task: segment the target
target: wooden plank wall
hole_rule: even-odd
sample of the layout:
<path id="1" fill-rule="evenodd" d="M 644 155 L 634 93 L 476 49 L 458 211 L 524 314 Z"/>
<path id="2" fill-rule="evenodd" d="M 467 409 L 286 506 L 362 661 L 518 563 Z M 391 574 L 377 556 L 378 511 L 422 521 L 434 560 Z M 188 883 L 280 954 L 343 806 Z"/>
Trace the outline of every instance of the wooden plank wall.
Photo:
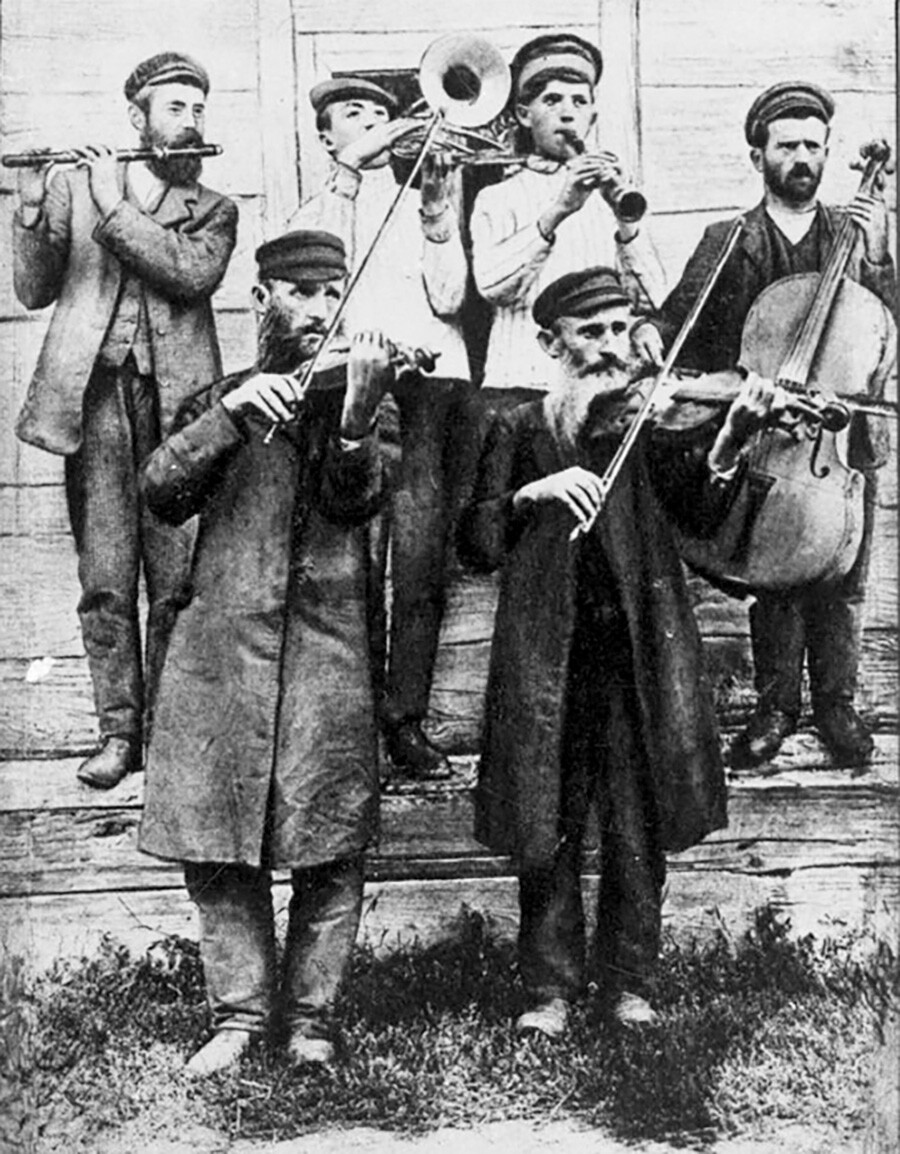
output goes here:
<path id="1" fill-rule="evenodd" d="M 465 29 L 486 35 L 509 57 L 526 38 L 562 27 L 599 41 L 606 57 L 598 136 L 640 174 L 654 214 L 654 234 L 673 282 L 706 223 L 754 203 L 760 193 L 740 131 L 747 106 L 760 88 L 787 75 L 807 76 L 831 87 L 839 100 L 825 198 L 844 201 L 856 185 L 847 165 L 860 141 L 877 132 L 893 140 L 893 14 L 888 0 L 758 0 L 745 4 L 698 0 L 495 0 L 420 0 L 338 0 L 43 0 L 5 0 L 0 48 L 0 148 L 97 140 L 131 144 L 120 85 L 135 63 L 153 52 L 175 47 L 198 56 L 213 76 L 206 134 L 226 151 L 206 167 L 206 181 L 239 200 L 239 247 L 215 303 L 227 370 L 247 363 L 254 345 L 248 298 L 255 249 L 321 181 L 326 163 L 305 96 L 312 84 L 335 71 L 415 68 L 424 48 L 441 32 Z M 12 428 L 50 313 L 29 314 L 15 301 L 8 273 L 0 283 L 0 760 L 0 940 L 42 962 L 60 950 L 87 948 L 105 928 L 138 945 L 161 931 L 186 931 L 193 925 L 177 872 L 135 852 L 140 780 L 101 796 L 74 785 L 76 758 L 91 748 L 96 730 L 76 614 L 77 579 L 61 489 L 61 460 L 17 443 Z M 734 780 L 732 830 L 674 864 L 668 909 L 673 926 L 706 929 L 722 916 L 736 928 L 759 901 L 770 899 L 791 912 L 799 929 L 823 926 L 829 917 L 875 925 L 896 902 L 896 477 L 893 465 L 883 472 L 875 562 L 868 596 L 861 705 L 879 729 L 879 761 L 871 774 L 855 779 L 828 760 L 808 731 L 791 740 L 773 776 Z M 373 868 L 367 929 L 373 938 L 434 930 L 465 901 L 511 920 L 515 893 L 503 860 L 487 858 L 471 838 L 470 781 L 479 728 L 495 596 L 494 584 L 456 575 L 451 591 L 428 724 L 459 760 L 450 788 L 388 795 L 384 805 L 385 835 Z M 752 702 L 745 606 L 694 582 L 693 589 L 726 730 L 741 722 Z M 0 243 L 7 255 L 14 177 L 0 169 Z"/>

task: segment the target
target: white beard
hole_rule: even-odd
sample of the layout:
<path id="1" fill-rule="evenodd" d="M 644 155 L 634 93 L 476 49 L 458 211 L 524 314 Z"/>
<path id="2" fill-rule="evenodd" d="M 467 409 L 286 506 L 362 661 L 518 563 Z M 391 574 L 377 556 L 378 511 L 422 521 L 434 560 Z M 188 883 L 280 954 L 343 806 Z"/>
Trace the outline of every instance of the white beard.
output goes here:
<path id="1" fill-rule="evenodd" d="M 571 453 L 575 450 L 580 435 L 588 418 L 590 408 L 596 399 L 606 391 L 604 387 L 612 377 L 619 379 L 622 375 L 620 370 L 614 369 L 591 378 L 579 378 L 569 374 L 561 364 L 558 377 L 544 398 L 544 410 L 548 425 L 556 441 L 564 451 Z"/>

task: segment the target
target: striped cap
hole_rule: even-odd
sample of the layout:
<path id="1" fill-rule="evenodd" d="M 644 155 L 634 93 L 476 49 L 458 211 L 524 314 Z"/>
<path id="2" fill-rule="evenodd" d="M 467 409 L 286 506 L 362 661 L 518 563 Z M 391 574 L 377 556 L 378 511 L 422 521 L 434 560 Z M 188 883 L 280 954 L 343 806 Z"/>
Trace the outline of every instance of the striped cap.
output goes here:
<path id="1" fill-rule="evenodd" d="M 745 122 L 745 138 L 752 147 L 758 145 L 760 129 L 779 119 L 815 117 L 828 124 L 833 116 L 835 105 L 833 98 L 826 90 L 812 83 L 803 81 L 786 81 L 773 85 L 755 99 L 748 112 Z"/>
<path id="2" fill-rule="evenodd" d="M 192 85 L 202 90 L 204 95 L 208 94 L 210 86 L 209 74 L 197 61 L 186 55 L 174 52 L 164 52 L 151 57 L 137 65 L 124 83 L 124 93 L 127 100 L 132 103 L 142 89 L 172 83 L 180 83 Z"/>

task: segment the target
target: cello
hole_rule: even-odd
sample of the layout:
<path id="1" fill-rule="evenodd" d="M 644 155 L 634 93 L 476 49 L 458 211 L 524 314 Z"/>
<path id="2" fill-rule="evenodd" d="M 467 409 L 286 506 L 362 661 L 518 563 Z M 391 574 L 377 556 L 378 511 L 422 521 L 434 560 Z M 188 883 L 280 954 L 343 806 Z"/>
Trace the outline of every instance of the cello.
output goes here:
<path id="1" fill-rule="evenodd" d="M 742 595 L 754 590 L 779 591 L 842 578 L 852 567 L 862 540 L 864 476 L 848 463 L 849 425 L 836 429 L 796 407 L 793 420 L 762 429 L 751 441 L 738 494 L 719 531 L 709 541 L 680 536 L 680 553 L 693 569 L 726 591 Z M 758 295 L 743 327 L 740 365 L 774 381 L 797 398 L 839 403 L 841 394 L 865 395 L 870 379 L 890 361 L 897 333 L 892 315 L 876 295 L 845 275 L 861 237 L 858 226 L 848 217 L 843 218 L 822 272 L 791 275 L 774 283 Z M 886 142 L 876 142 L 861 149 L 865 164 L 859 192 L 872 193 L 891 155 Z"/>

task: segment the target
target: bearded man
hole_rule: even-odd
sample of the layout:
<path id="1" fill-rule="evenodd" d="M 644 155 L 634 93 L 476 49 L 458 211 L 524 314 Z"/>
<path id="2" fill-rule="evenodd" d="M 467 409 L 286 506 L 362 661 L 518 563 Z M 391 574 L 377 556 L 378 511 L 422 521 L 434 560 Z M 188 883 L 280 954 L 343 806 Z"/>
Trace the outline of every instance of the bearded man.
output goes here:
<path id="1" fill-rule="evenodd" d="M 845 211 L 850 215 L 863 237 L 847 274 L 874 293 L 893 313 L 896 308 L 895 268 L 889 252 L 886 208 L 881 194 L 858 193 L 845 210 L 825 206 L 817 196 L 828 155 L 834 100 L 823 88 L 805 81 L 780 82 L 761 93 L 749 108 L 744 127 L 751 161 L 763 180 L 764 200 L 746 214 L 742 233 L 684 347 L 679 363 L 706 373 L 731 368 L 740 362 L 743 325 L 758 295 L 772 283 L 790 275 L 822 271 Z M 808 666 L 813 720 L 823 741 L 836 761 L 859 765 L 869 759 L 875 742 L 855 706 L 865 591 L 874 522 L 877 467 L 885 462 L 887 447 L 883 428 L 856 417 L 850 427 L 849 463 L 862 471 L 865 479 L 863 539 L 854 565 L 845 578 L 780 593 L 758 592 L 749 614 L 757 696 L 756 710 L 732 746 L 731 759 L 735 766 L 752 767 L 772 758 L 799 722 L 804 661 Z M 641 326 L 641 337 L 658 329 L 666 346 L 674 339 L 718 256 L 732 221 L 711 224 L 688 262 L 681 279 L 657 316 Z M 895 339 L 888 335 L 867 386 L 870 396 L 880 397 L 896 363 Z"/>
<path id="2" fill-rule="evenodd" d="M 78 769 L 78 777 L 89 785 L 108 789 L 142 765 L 142 740 L 149 732 L 155 688 L 175 613 L 185 598 L 193 536 L 191 526 L 169 529 L 141 506 L 138 495 L 138 466 L 169 428 L 179 403 L 222 370 L 210 299 L 224 276 L 235 243 L 238 212 L 235 203 L 198 183 L 202 163 L 197 157 L 154 158 L 146 162 L 118 163 L 112 149 L 98 145 L 77 149 L 80 165 L 48 178 L 48 164 L 21 171 L 13 233 L 15 291 L 22 304 L 35 310 L 57 302 L 15 431 L 22 440 L 65 457 L 66 498 L 79 558 L 79 615 L 93 686 L 102 747 Z M 143 147 L 175 148 L 202 144 L 209 77 L 199 62 L 177 53 L 166 51 L 140 63 L 124 83 L 129 117 Z M 142 566 L 149 600 L 144 669 L 138 610 L 138 584 Z"/>
<path id="3" fill-rule="evenodd" d="M 556 378 L 545 397 L 496 413 L 481 455 L 474 496 L 460 523 L 460 555 L 479 572 L 503 568 L 486 700 L 484 741 L 476 796 L 476 836 L 494 852 L 512 855 L 520 877 L 519 967 L 529 1003 L 516 1028 L 557 1037 L 565 1031 L 571 1004 L 590 977 L 599 982 L 614 1021 L 629 1026 L 656 1021 L 647 994 L 659 947 L 665 851 L 681 851 L 726 824 L 725 788 L 710 687 L 704 674 L 699 641 L 669 518 L 702 532 L 728 511 L 744 441 L 763 420 L 778 415 L 782 393 L 754 376 L 743 385 L 712 445 L 644 430 L 605 502 L 602 476 L 627 426 L 634 397 L 631 302 L 616 271 L 600 267 L 566 275 L 544 289 L 532 309 L 541 347 L 556 362 Z M 586 970 L 580 871 L 588 812 L 597 806 L 601 854 L 598 920 L 591 969 Z"/>
<path id="4" fill-rule="evenodd" d="M 530 40 L 517 51 L 511 65 L 513 109 L 518 127 L 520 150 L 528 154 L 526 163 L 512 177 L 483 189 L 476 197 L 471 219 L 473 275 L 479 293 L 494 307 L 484 380 L 485 389 L 507 390 L 546 384 L 548 365 L 532 339 L 530 310 L 541 291 L 562 275 L 598 265 L 616 266 L 631 301 L 645 312 L 664 296 L 665 278 L 645 219 L 639 223 L 616 215 L 602 194 L 602 186 L 623 184 L 622 165 L 613 152 L 594 150 L 590 141 L 598 116 L 597 93 L 604 62 L 596 46 L 570 33 L 551 33 Z M 493 399 L 505 407 L 509 394 L 501 391 Z M 650 329 L 645 339 L 659 343 L 657 335 Z"/>
<path id="5" fill-rule="evenodd" d="M 192 574 L 192 598 L 176 620 L 160 686 L 156 722 L 150 746 L 140 848 L 153 855 L 185 863 L 186 885 L 199 910 L 200 945 L 214 1034 L 188 1064 L 187 1073 L 201 1077 L 229 1068 L 270 1024 L 285 1025 L 291 1062 L 328 1064 L 334 1055 L 328 1018 L 357 934 L 363 891 L 363 851 L 376 830 L 378 807 L 376 730 L 367 644 L 364 525 L 381 499 L 381 458 L 373 420 L 387 382 L 388 346 L 380 333 L 359 333 L 343 363 L 333 364 L 303 393 L 294 374 L 313 355 L 337 309 L 347 275 L 341 240 L 327 233 L 299 231 L 274 239 L 258 249 L 259 281 L 253 292 L 260 319 L 258 364 L 211 385 L 183 406 L 172 433 L 147 461 L 143 486 L 150 509 L 174 525 L 199 513 L 200 530 Z M 275 973 L 275 941 L 269 870 L 290 869 L 293 888 L 280 992 Z M 267 444 L 273 421 L 279 430 Z"/>

